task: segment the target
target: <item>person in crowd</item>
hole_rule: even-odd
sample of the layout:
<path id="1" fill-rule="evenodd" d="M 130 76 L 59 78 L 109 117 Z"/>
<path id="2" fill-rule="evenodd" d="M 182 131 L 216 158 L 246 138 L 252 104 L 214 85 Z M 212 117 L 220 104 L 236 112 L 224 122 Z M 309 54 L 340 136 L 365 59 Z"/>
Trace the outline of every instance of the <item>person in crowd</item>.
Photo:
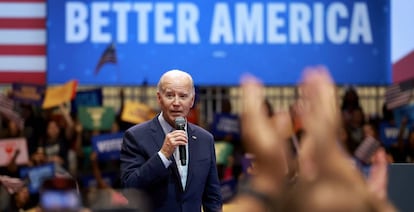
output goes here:
<path id="1" fill-rule="evenodd" d="M 399 124 L 399 128 L 397 137 L 396 138 L 396 142 L 392 143 L 389 147 L 389 150 L 392 157 L 393 162 L 398 163 L 402 163 L 407 162 L 406 154 L 406 150 L 408 142 L 409 136 L 406 136 L 409 134 L 408 125 L 408 119 L 405 115 L 401 120 Z"/>
<path id="2" fill-rule="evenodd" d="M 359 96 L 356 89 L 353 87 L 348 87 L 345 92 L 342 98 L 342 102 L 340 107 L 343 124 L 345 130 L 348 135 L 348 139 L 345 145 L 348 152 L 352 154 L 360 144 L 364 138 L 363 126 L 365 123 L 365 118 L 364 111 L 360 103 Z"/>
<path id="3" fill-rule="evenodd" d="M 68 155 L 70 148 L 70 142 L 73 137 L 75 133 L 74 123 L 67 109 L 64 105 L 59 105 L 59 110 L 61 114 L 64 119 L 60 122 L 57 120 L 51 117 L 47 120 L 46 129 L 44 136 L 39 145 L 39 149 L 43 151 L 46 157 L 47 161 L 53 162 L 57 165 L 62 167 L 68 171 L 69 166 L 68 161 Z"/>
<path id="4" fill-rule="evenodd" d="M 342 98 L 341 109 L 342 116 L 343 118 L 344 124 L 347 125 L 349 121 L 351 121 L 353 114 L 354 110 L 359 110 L 363 113 L 362 107 L 360 103 L 359 96 L 356 89 L 353 87 L 348 87 L 345 91 L 345 92 Z"/>
<path id="5" fill-rule="evenodd" d="M 409 163 L 414 163 L 414 130 L 412 129 L 411 129 L 409 134 L 408 141 L 405 148 L 406 156 L 406 161 Z"/>
<path id="6" fill-rule="evenodd" d="M 183 130 L 175 130 L 175 120 L 179 117 L 186 117 L 194 103 L 195 91 L 193 80 L 189 74 L 180 70 L 170 70 L 162 75 L 157 86 L 157 98 L 161 111 L 154 119 L 134 126 L 125 132 L 122 145 L 120 158 L 121 164 L 121 180 L 124 187 L 140 189 L 146 192 L 151 200 L 153 211 L 201 211 L 202 207 L 204 212 L 222 211 L 222 199 L 219 180 L 217 172 L 214 143 L 214 139 L 211 133 L 196 125 L 186 122 Z M 185 145 L 187 164 L 180 160 L 179 145 Z"/>
<path id="7" fill-rule="evenodd" d="M 14 193 L 12 194 L 11 198 L 10 211 L 19 211 L 23 210 L 23 211 L 35 208 L 36 206 L 36 201 L 35 204 L 31 200 L 29 191 L 27 186 L 23 186 L 23 187 Z"/>
<path id="8" fill-rule="evenodd" d="M 119 112 L 116 116 L 116 123 L 118 124 L 119 130 L 119 131 L 123 131 L 122 132 L 133 126 L 133 124 L 129 122 L 123 121 L 122 118 L 122 114 L 125 108 L 125 93 L 124 89 L 120 89 L 119 94 L 120 99 L 120 103 L 121 103 Z"/>
<path id="9" fill-rule="evenodd" d="M 36 113 L 37 109 L 39 109 L 35 106 L 28 104 L 22 104 L 24 103 L 20 104 L 21 115 L 24 121 L 24 125 L 23 132 L 25 139 L 26 137 L 28 150 L 29 155 L 34 154 L 32 153 L 36 152 L 38 146 L 38 142 L 42 134 L 45 130 L 45 122 L 44 118 L 40 116 L 40 114 Z"/>
<path id="10" fill-rule="evenodd" d="M 96 182 L 95 188 L 89 187 L 87 195 L 87 206 L 93 210 L 119 210 L 126 209 L 130 205 L 128 199 L 120 192 L 116 190 L 116 186 L 111 185 L 105 180 L 100 167 L 98 159 L 98 155 L 94 150 L 90 156 L 92 172 L 94 178 Z M 148 210 L 147 207 L 144 211 Z M 137 202 L 137 200 L 133 202 Z"/>
<path id="11" fill-rule="evenodd" d="M 240 140 L 239 119 L 238 115 L 233 112 L 231 101 L 227 98 L 223 98 L 220 103 L 221 103 L 221 108 L 220 112 L 215 112 L 211 126 L 209 127 L 209 131 L 213 134 L 216 144 L 219 142 L 224 142 L 229 144 L 232 149 L 230 154 L 225 163 L 222 163 L 222 161 L 217 161 L 217 167 L 219 176 L 219 180 L 222 181 L 226 179 L 233 178 L 237 181 L 239 177 L 242 173 L 242 160 L 244 153 L 243 147 Z M 226 122 L 222 120 L 228 120 Z"/>
<path id="12" fill-rule="evenodd" d="M 15 120 L 10 119 L 6 119 L 7 121 L 6 128 L 1 131 L 0 134 L 0 138 L 12 138 L 23 137 L 23 133 L 21 129 L 19 127 Z"/>
<path id="13" fill-rule="evenodd" d="M 37 203 L 36 197 L 30 195 L 28 188 L 28 182 L 18 177 L 19 175 L 18 170 L 16 165 L 16 161 L 15 161 L 19 151 L 17 151 L 7 166 L 9 171 L 8 175 L 3 175 L 0 171 L 0 193 L 2 197 L 0 203 L 0 211 L 12 211 L 27 210 L 35 207 Z M 13 169 L 10 167 L 14 167 Z"/>
<path id="14" fill-rule="evenodd" d="M 409 128 L 408 117 L 402 115 L 401 119 L 396 119 L 395 114 L 394 116 L 394 111 L 388 108 L 385 102 L 382 107 L 382 118 L 378 125 L 378 129 L 381 141 L 387 152 L 388 157 L 391 162 L 396 162 L 398 163 L 405 162 L 406 159 L 404 151 L 404 147 L 408 140 Z"/>
<path id="15" fill-rule="evenodd" d="M 375 153 L 369 177 L 365 179 L 344 150 L 342 149 L 338 139 L 342 123 L 340 109 L 337 104 L 334 84 L 327 70 L 321 67 L 306 69 L 301 86 L 301 109 L 300 113 L 304 131 L 298 155 L 299 159 L 299 173 L 295 184 L 286 183 L 286 175 L 280 153 L 274 149 L 287 149 L 285 141 L 291 137 L 292 122 L 288 112 L 279 112 L 270 120 L 261 104 L 256 103 L 262 101 L 264 94 L 263 86 L 258 79 L 252 76 L 244 77 L 242 83 L 242 122 L 243 140 L 247 150 L 255 155 L 255 173 L 251 178 L 248 186 L 240 190 L 234 204 L 235 211 L 396 211 L 386 195 L 387 181 L 387 163 L 384 151 L 380 149 Z"/>

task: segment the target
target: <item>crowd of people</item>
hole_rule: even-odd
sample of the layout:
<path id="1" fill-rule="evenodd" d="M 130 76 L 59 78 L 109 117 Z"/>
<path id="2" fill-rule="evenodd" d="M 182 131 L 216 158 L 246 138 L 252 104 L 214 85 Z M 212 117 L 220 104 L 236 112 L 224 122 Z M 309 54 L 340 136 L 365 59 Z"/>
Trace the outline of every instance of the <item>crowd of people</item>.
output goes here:
<path id="1" fill-rule="evenodd" d="M 80 199 L 73 207 L 78 207 L 82 205 L 99 206 L 96 201 L 106 201 L 95 197 L 97 193 L 105 193 L 108 188 L 115 190 L 121 189 L 119 178 L 119 161 L 115 159 L 102 161 L 98 159 L 96 150 L 92 149 L 92 137 L 104 134 L 120 133 L 133 124 L 122 121 L 118 115 L 110 130 L 90 130 L 83 127 L 76 114 L 70 111 L 70 102 L 48 109 L 43 109 L 39 106 L 22 103 L 15 105 L 15 110 L 19 112 L 24 121 L 21 127 L 15 119 L 9 118 L 8 114 L 1 114 L 1 122 L 0 139 L 5 140 L 16 138 L 25 138 L 27 149 L 28 161 L 23 164 L 16 160 L 21 151 L 16 148 L 8 164 L 0 167 L 2 196 L 7 196 L 9 201 L 1 201 L 0 211 L 13 211 L 35 209 L 39 208 L 42 200 L 42 190 L 52 190 L 57 188 L 43 188 L 41 184 L 32 189 L 33 183 L 41 183 L 48 178 L 64 178 L 72 180 L 74 186 L 65 189 L 75 189 Z M 39 168 L 38 176 L 27 176 L 30 168 Z M 51 167 L 52 175 L 42 171 L 40 167 Z"/>
<path id="2" fill-rule="evenodd" d="M 288 112 L 282 112 L 273 109 L 263 92 L 263 85 L 253 76 L 244 77 L 241 84 L 242 94 L 242 113 L 237 115 L 241 124 L 240 136 L 228 135 L 216 135 L 210 138 L 208 133 L 194 125 L 186 125 L 186 129 L 194 129 L 197 133 L 188 135 L 172 130 L 176 116 L 187 116 L 194 103 L 194 96 L 186 91 L 195 89 L 191 77 L 190 84 L 172 79 L 165 85 L 160 82 L 157 96 L 162 112 L 153 121 L 160 130 L 150 135 L 151 125 L 144 128 L 135 127 L 130 129 L 134 124 L 122 121 L 119 114 L 110 130 L 104 131 L 84 129 L 74 113 L 70 112 L 68 103 L 55 108 L 44 110 L 28 104 L 15 105 L 24 120 L 23 126 L 2 114 L 1 119 L 0 139 L 25 137 L 30 162 L 22 165 L 16 163 L 17 151 L 6 166 L 0 167 L 1 197 L 0 211 L 11 211 L 37 209 L 42 202 L 40 191 L 32 192 L 26 179 L 22 177 L 22 169 L 53 163 L 55 176 L 70 179 L 82 198 L 77 206 L 102 207 L 107 203 L 108 207 L 132 205 L 121 189 L 134 188 L 145 190 L 147 195 L 133 194 L 143 199 L 150 197 L 148 201 L 160 211 L 178 207 L 168 200 L 164 200 L 160 190 L 173 195 L 167 198 L 177 198 L 178 193 L 169 184 L 169 178 L 162 168 L 169 169 L 177 145 L 188 145 L 190 139 L 227 142 L 233 147 L 225 164 L 208 165 L 206 161 L 215 162 L 215 157 L 207 154 L 215 151 L 209 145 L 201 146 L 198 155 L 205 153 L 205 158 L 195 158 L 189 153 L 189 163 L 199 162 L 209 172 L 196 167 L 197 173 L 193 178 L 201 188 L 196 188 L 185 196 L 180 196 L 182 202 L 188 201 L 188 209 L 195 202 L 204 206 L 204 211 L 222 211 L 219 183 L 232 179 L 238 184 L 234 197 L 224 201 L 238 211 L 310 211 L 354 211 L 394 211 L 395 209 L 387 199 L 386 182 L 386 165 L 395 162 L 414 162 L 414 132 L 407 117 L 396 120 L 391 110 L 384 106 L 382 117 L 367 119 L 355 89 L 350 87 L 339 102 L 334 83 L 325 69 L 318 67 L 305 70 L 302 84 L 298 85 L 301 95 Z M 91 146 L 91 138 L 100 134 L 126 132 L 121 152 L 121 160 L 100 161 Z M 398 132 L 391 140 L 383 143 L 380 130 L 383 125 L 396 128 Z M 158 149 L 153 146 L 142 146 L 141 140 L 151 139 L 157 135 Z M 231 113 L 230 105 L 224 104 L 223 112 Z M 177 183 L 186 191 L 186 182 Z M 139 201 L 140 207 L 144 207 L 146 201 Z M 183 112 L 181 102 L 187 102 Z M 106 178 L 105 173 L 111 173 L 112 177 Z M 183 178 L 179 169 L 178 180 Z M 250 160 L 247 166 L 244 162 L 246 158 Z M 148 138 L 143 137 L 142 133 L 147 133 Z M 186 169 L 194 168 L 187 164 Z"/>

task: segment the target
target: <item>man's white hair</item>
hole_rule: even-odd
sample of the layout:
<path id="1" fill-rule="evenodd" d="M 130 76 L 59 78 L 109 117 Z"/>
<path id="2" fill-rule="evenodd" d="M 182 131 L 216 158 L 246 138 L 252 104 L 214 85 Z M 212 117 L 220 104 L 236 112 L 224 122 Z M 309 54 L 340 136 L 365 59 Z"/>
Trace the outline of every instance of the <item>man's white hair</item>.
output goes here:
<path id="1" fill-rule="evenodd" d="M 173 69 L 164 73 L 161 77 L 157 85 L 157 92 L 162 92 L 162 85 L 164 80 L 166 76 L 174 76 L 187 77 L 189 80 L 191 84 L 192 95 L 193 94 L 195 94 L 195 91 L 194 82 L 191 75 L 188 73 L 184 71 L 177 69 Z"/>

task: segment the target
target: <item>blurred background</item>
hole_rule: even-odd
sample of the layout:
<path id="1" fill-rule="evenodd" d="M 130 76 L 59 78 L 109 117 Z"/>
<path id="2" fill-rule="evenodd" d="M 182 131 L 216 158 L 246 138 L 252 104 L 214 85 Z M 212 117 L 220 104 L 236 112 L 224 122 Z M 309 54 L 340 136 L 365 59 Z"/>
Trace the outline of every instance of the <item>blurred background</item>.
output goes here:
<path id="1" fill-rule="evenodd" d="M 156 84 L 163 72 L 172 69 L 180 69 L 192 74 L 196 87 L 196 103 L 188 119 L 213 133 L 216 141 L 217 164 L 225 201 L 229 201 L 237 191 L 237 184 L 248 172 L 251 160 L 241 144 L 239 119 L 240 107 L 239 80 L 243 74 L 250 73 L 260 78 L 266 86 L 266 102 L 271 116 L 273 107 L 289 109 L 295 118 L 295 131 L 300 138 L 301 130 L 300 117 L 296 117 L 295 111 L 301 72 L 308 66 L 323 65 L 330 71 L 336 83 L 344 122 L 343 146 L 360 165 L 363 172 L 370 168 L 366 153 L 359 150 L 368 135 L 374 137 L 377 144 L 387 149 L 391 169 L 390 196 L 403 212 L 412 206 L 404 199 L 414 192 L 414 185 L 404 183 L 414 172 L 409 164 L 414 161 L 414 108 L 411 103 L 414 84 L 414 29 L 411 25 L 414 18 L 414 2 L 408 0 L 320 1 L 302 0 L 293 2 L 285 0 L 275 1 L 157 1 L 112 0 L 106 1 L 83 0 L 73 1 L 31 0 L 0 0 L 0 170 L 2 194 L 10 199 L 3 207 L 30 209 L 41 206 L 44 210 L 62 207 L 79 209 L 83 207 L 96 210 L 118 207 L 126 209 L 147 208 L 143 194 L 122 191 L 119 181 L 119 150 L 124 129 L 152 118 L 159 112 L 156 96 Z M 132 206 L 128 201 L 129 196 L 140 196 L 143 201 Z M 111 200 L 109 205 L 99 204 L 100 194 Z M 56 198 L 60 194 L 65 199 L 73 199 L 70 205 Z M 66 181 L 52 181 L 57 177 L 65 177 Z M 296 150 L 297 142 L 292 141 L 292 152 Z M 392 180 L 404 176 L 396 185 Z M 66 192 L 49 193 L 56 190 Z"/>

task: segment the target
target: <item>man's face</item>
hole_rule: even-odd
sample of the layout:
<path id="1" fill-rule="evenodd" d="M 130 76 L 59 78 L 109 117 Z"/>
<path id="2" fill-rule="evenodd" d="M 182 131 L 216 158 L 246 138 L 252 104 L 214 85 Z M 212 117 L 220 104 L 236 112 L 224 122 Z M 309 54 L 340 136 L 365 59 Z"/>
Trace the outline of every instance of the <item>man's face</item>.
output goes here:
<path id="1" fill-rule="evenodd" d="M 161 108 L 163 115 L 165 119 L 171 126 L 175 126 L 175 119 L 178 117 L 186 117 L 194 103 L 194 95 L 191 82 L 186 78 L 167 78 L 164 82 L 161 90 L 157 94 L 158 98 L 158 102 Z"/>

